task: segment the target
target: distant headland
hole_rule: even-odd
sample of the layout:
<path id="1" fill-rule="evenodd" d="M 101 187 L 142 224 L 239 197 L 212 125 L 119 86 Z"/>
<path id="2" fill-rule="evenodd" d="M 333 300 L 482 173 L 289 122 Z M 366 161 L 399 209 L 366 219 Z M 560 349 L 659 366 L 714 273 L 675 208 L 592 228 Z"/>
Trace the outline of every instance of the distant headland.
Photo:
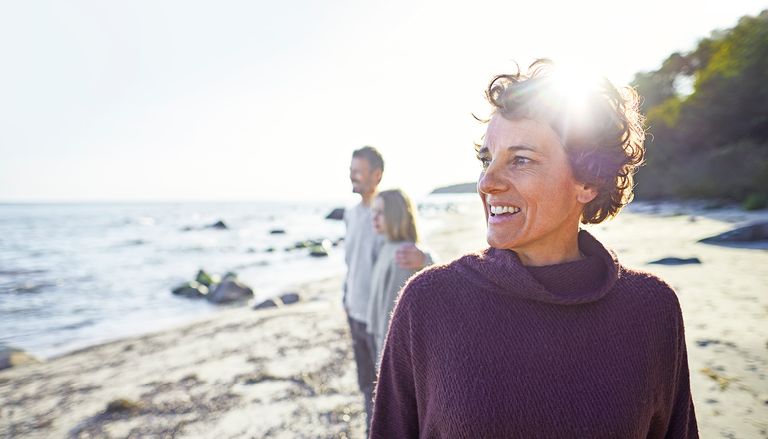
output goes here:
<path id="1" fill-rule="evenodd" d="M 436 188 L 430 193 L 433 194 L 459 193 L 476 193 L 477 182 L 469 182 L 467 183 L 463 183 L 457 184 L 441 187 Z"/>

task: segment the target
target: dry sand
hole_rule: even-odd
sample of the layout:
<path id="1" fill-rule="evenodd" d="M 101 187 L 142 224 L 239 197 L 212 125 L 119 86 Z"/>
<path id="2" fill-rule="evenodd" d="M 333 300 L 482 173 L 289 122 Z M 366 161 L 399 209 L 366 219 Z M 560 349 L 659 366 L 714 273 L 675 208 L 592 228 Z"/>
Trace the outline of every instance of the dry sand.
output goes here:
<path id="1" fill-rule="evenodd" d="M 685 320 L 691 382 L 701 436 L 729 438 L 768 438 L 768 250 L 764 249 L 727 247 L 698 243 L 700 239 L 727 231 L 737 225 L 758 220 L 768 221 L 768 212 L 745 213 L 735 209 L 709 211 L 693 208 L 684 208 L 671 204 L 655 210 L 655 215 L 622 214 L 616 221 L 594 227 L 592 232 L 607 245 L 615 250 L 623 264 L 653 272 L 668 282 L 678 294 Z M 700 258 L 701 264 L 675 266 L 651 265 L 646 263 L 667 256 Z"/>
<path id="2" fill-rule="evenodd" d="M 41 364 L 0 371 L 0 437 L 289 437 L 363 437 L 362 399 L 358 392 L 345 315 L 340 305 L 341 278 L 327 278 L 298 287 L 304 298 L 302 303 L 278 309 L 254 311 L 246 308 L 225 310 L 205 320 L 163 332 L 114 342 L 65 355 Z M 677 290 L 685 316 L 693 391 L 702 437 L 768 438 L 768 352 L 766 322 L 768 315 L 768 251 L 700 245 L 696 240 L 731 228 L 734 221 L 745 221 L 767 213 L 747 215 L 737 211 L 706 212 L 670 205 L 650 214 L 626 212 L 615 221 L 589 229 L 616 251 L 624 264 L 658 273 Z M 484 223 L 480 212 L 461 209 L 457 212 L 440 213 L 441 225 L 426 234 L 425 241 L 444 261 L 484 246 Z M 701 258 L 702 264 L 677 266 L 646 265 L 648 261 L 668 256 Z"/>

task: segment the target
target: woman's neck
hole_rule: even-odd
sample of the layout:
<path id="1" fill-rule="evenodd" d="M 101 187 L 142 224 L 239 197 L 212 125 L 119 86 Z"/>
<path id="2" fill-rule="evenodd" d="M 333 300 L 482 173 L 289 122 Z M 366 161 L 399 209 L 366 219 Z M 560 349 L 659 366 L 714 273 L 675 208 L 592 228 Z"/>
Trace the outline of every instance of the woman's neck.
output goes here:
<path id="1" fill-rule="evenodd" d="M 578 246 L 578 233 L 571 238 L 565 240 L 561 239 L 545 246 L 527 246 L 512 249 L 518 256 L 521 262 L 525 266 L 543 266 L 560 264 L 580 260 L 584 258 Z"/>

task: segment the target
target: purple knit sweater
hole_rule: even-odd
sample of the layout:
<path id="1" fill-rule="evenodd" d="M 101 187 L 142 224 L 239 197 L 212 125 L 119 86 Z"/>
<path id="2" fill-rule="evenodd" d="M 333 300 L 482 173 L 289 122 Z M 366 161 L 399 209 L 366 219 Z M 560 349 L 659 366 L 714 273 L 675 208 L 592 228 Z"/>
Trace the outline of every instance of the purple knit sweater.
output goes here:
<path id="1" fill-rule="evenodd" d="M 522 266 L 515 252 L 491 248 L 424 271 L 411 279 L 402 292 L 389 328 L 376 392 L 370 438 L 663 438 L 699 437 L 690 391 L 683 323 L 677 296 L 667 284 L 651 274 L 627 269 L 591 235 L 583 231 L 579 234 L 580 251 L 589 256 L 581 261 L 529 269 Z"/>

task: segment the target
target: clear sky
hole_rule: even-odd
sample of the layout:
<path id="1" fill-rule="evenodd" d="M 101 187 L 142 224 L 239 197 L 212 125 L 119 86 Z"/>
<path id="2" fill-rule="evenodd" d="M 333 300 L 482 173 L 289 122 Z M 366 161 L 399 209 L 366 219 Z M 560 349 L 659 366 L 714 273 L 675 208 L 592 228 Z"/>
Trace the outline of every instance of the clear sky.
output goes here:
<path id="1" fill-rule="evenodd" d="M 27 1 L 0 2 L 0 201 L 293 200 L 351 198 L 348 169 L 351 151 L 365 144 L 376 146 L 385 155 L 386 169 L 382 188 L 400 187 L 418 197 L 437 186 L 474 180 L 479 172 L 472 146 L 483 130 L 470 114 L 488 114 L 482 91 L 492 75 L 512 70 L 513 59 L 523 65 L 538 57 L 588 65 L 620 84 L 628 83 L 637 71 L 655 69 L 670 52 L 688 50 L 714 29 L 732 27 L 741 15 L 755 15 L 766 6 L 764 0 L 698 1 L 478 1 L 217 1 Z"/>

